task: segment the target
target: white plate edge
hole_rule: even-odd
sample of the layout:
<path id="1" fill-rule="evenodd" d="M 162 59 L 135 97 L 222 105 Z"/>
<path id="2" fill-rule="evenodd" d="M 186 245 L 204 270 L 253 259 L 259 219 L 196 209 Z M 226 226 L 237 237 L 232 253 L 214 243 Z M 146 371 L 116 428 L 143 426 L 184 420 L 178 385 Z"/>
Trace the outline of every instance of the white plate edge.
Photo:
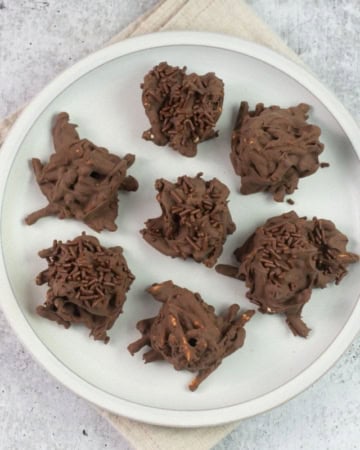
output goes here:
<path id="1" fill-rule="evenodd" d="M 41 364 L 57 379 L 70 389 L 95 404 L 121 415 L 126 409 L 126 417 L 136 420 L 159 425 L 178 427 L 194 427 L 223 424 L 255 415 L 277 406 L 298 394 L 311 385 L 331 367 L 345 351 L 356 336 L 360 328 L 360 302 L 355 306 L 352 315 L 338 336 L 323 354 L 307 369 L 284 385 L 263 396 L 239 405 L 212 410 L 190 411 L 179 411 L 156 408 L 135 404 L 106 393 L 89 384 L 65 367 L 46 347 L 35 334 L 22 314 L 16 301 L 7 302 L 1 301 L 2 308 L 9 322 L 19 338 Z M 11 130 L 0 152 L 0 167 L 8 173 L 15 155 L 11 153 L 11 148 L 18 147 L 26 135 L 34 120 L 44 109 L 52 98 L 84 74 L 116 57 L 151 48 L 179 45 L 207 46 L 235 51 L 261 60 L 285 72 L 313 93 L 333 115 L 339 123 L 359 156 L 360 131 L 354 120 L 341 103 L 328 89 L 304 68 L 271 50 L 258 44 L 221 34 L 197 32 L 162 32 L 132 38 L 110 46 L 88 56 L 61 74 L 39 93 L 23 112 Z M 0 264 L 0 284 L 4 298 L 7 294 L 14 300 L 9 282 L 6 276 L 5 264 L 1 253 Z M 4 189 L 6 185 L 7 177 L 0 177 L 0 212 L 2 207 Z M 99 396 L 105 400 L 99 403 Z"/>

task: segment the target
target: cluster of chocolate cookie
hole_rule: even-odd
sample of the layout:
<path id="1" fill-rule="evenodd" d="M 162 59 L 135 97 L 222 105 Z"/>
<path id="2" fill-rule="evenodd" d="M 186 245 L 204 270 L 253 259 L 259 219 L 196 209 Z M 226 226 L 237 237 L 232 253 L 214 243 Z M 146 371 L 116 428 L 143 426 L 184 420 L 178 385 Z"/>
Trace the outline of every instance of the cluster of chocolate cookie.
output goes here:
<path id="1" fill-rule="evenodd" d="M 48 268 L 37 275 L 36 284 L 41 285 L 46 283 L 49 287 L 46 298 L 45 304 L 37 307 L 37 311 L 40 316 L 53 320 L 67 328 L 73 323 L 82 323 L 91 330 L 91 335 L 97 340 L 102 340 L 106 343 L 110 340 L 106 332 L 110 329 L 121 312 L 126 298 L 126 294 L 135 278 L 128 267 L 121 247 L 105 248 L 101 246 L 97 238 L 84 234 L 64 243 L 55 240 L 52 247 L 40 251 L 39 256 L 47 260 Z"/>
<path id="2" fill-rule="evenodd" d="M 293 334 L 306 337 L 310 331 L 301 317 L 303 306 L 310 299 L 312 288 L 322 288 L 332 282 L 338 284 L 347 272 L 347 266 L 357 261 L 359 256 L 346 251 L 347 239 L 330 220 L 300 217 L 293 211 L 266 220 L 234 253 L 239 264 L 234 266 L 220 264 L 215 267 L 217 272 L 244 281 L 248 290 L 247 297 L 264 314 L 284 314 Z M 30 225 L 42 217 L 52 215 L 80 220 L 97 232 L 104 230 L 115 231 L 119 191 L 137 191 L 138 181 L 126 172 L 136 159 L 129 153 L 122 158 L 79 136 L 67 113 L 60 113 L 56 118 L 52 133 L 55 152 L 45 164 L 35 157 L 32 164 L 37 182 L 48 203 L 45 207 L 29 215 L 25 220 Z M 107 343 L 109 339 L 107 333 L 123 310 L 127 292 L 135 278 L 128 267 L 121 247 L 104 248 L 95 237 L 84 234 L 66 242 L 54 241 L 53 246 L 38 253 L 49 266 L 37 276 L 36 283 L 49 285 L 45 303 L 37 308 L 38 314 L 68 328 L 72 323 L 81 323 L 89 328 L 92 336 Z M 167 359 L 178 371 L 184 369 L 198 373 L 188 387 L 194 391 L 202 381 L 221 364 L 223 358 L 243 346 L 245 335 L 244 326 L 254 314 L 253 309 L 239 314 L 239 305 L 234 304 L 221 316 L 197 294 L 167 281 L 151 285 L 147 290 L 162 305 L 157 316 L 139 321 L 137 327 L 141 334 L 141 338 L 128 346 L 131 355 L 147 345 L 149 349 L 144 355 L 145 362 Z M 325 147 L 319 140 L 321 129 L 307 122 L 309 106 L 304 104 L 288 108 L 258 104 L 252 112 L 247 103 L 242 101 L 232 135 L 230 157 L 235 171 L 241 178 L 241 193 L 269 192 L 277 202 L 298 188 L 299 179 L 311 175 L 320 167 L 319 156 Z M 185 175 L 172 182 L 162 178 L 154 181 L 162 216 L 147 220 L 141 233 L 146 242 L 164 255 L 193 260 L 210 268 L 216 264 L 228 236 L 236 230 L 228 205 L 229 188 L 216 178 L 205 180 L 200 173 L 193 177 Z M 224 84 L 213 72 L 200 76 L 162 62 L 146 74 L 142 86 L 142 100 L 151 128 L 143 133 L 143 138 L 161 146 L 168 145 L 186 157 L 195 157 L 199 143 L 217 136 L 216 124 L 221 114 L 224 96 Z"/>

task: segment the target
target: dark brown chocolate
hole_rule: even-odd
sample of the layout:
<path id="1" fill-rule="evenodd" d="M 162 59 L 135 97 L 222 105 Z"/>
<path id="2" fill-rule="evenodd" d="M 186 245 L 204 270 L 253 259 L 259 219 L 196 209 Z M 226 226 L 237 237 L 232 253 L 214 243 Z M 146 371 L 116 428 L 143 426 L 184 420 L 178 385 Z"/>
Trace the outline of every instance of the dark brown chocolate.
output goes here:
<path id="1" fill-rule="evenodd" d="M 145 223 L 146 227 L 141 232 L 145 240 L 163 254 L 173 257 L 180 257 L 184 259 L 191 257 L 196 261 L 204 263 L 208 267 L 213 267 L 222 251 L 223 245 L 228 234 L 232 234 L 235 229 L 227 203 L 229 191 L 225 185 L 215 178 L 209 181 L 202 180 L 201 173 L 192 178 L 187 176 L 179 177 L 175 184 L 163 179 L 156 180 L 155 186 L 158 191 L 157 199 L 161 207 L 162 214 L 159 218 L 150 219 Z"/>
<path id="2" fill-rule="evenodd" d="M 91 330 L 90 334 L 96 340 L 102 340 L 106 343 L 110 340 L 106 332 L 111 328 L 121 312 L 126 298 L 126 294 L 135 278 L 128 267 L 121 247 L 106 248 L 101 246 L 97 238 L 84 234 L 64 243 L 55 240 L 52 247 L 40 251 L 39 256 L 47 261 L 49 267 L 37 276 L 36 283 L 41 286 L 46 283 L 49 287 L 44 305 L 37 307 L 37 313 L 41 316 L 69 328 L 71 324 L 78 323 L 83 324 Z"/>
<path id="3" fill-rule="evenodd" d="M 271 192 L 275 201 L 283 201 L 285 195 L 293 193 L 298 186 L 299 178 L 309 176 L 318 170 L 319 166 L 318 156 L 323 151 L 324 145 L 318 141 L 321 131 L 319 127 L 307 123 L 309 105 L 303 104 L 285 109 L 278 106 L 272 106 L 265 108 L 263 104 L 257 104 L 255 111 L 249 111 L 248 102 L 242 102 L 232 136 L 231 151 L 231 161 L 235 171 L 241 178 L 241 186 L 240 193 L 245 194 L 250 194 L 262 191 Z"/>
<path id="4" fill-rule="evenodd" d="M 199 294 L 177 286 L 170 281 L 158 284 L 153 284 L 147 291 L 157 300 L 163 304 L 157 316 L 152 318 L 142 320 L 137 323 L 137 329 L 141 332 L 142 337 L 128 346 L 128 350 L 132 355 L 145 346 L 152 348 L 144 354 L 143 358 L 146 363 L 164 359 L 172 364 L 176 370 L 187 370 L 198 373 L 189 385 L 189 389 L 193 391 L 219 366 L 224 358 L 243 346 L 245 335 L 244 325 L 253 315 L 255 311 L 249 310 L 238 317 L 239 305 L 232 304 L 223 316 L 216 315 L 213 307 L 204 302 Z"/>
<path id="5" fill-rule="evenodd" d="M 152 128 L 142 134 L 144 139 L 153 141 L 156 145 L 163 146 L 167 144 L 175 150 L 186 156 L 191 157 L 197 155 L 197 143 L 216 137 L 219 133 L 213 129 L 221 114 L 224 95 L 224 83 L 212 73 L 208 73 L 202 76 L 193 73 L 186 75 L 186 68 L 173 67 L 164 62 L 156 66 L 144 77 L 144 81 L 141 85 L 142 91 L 142 102 Z"/>
<path id="6" fill-rule="evenodd" d="M 122 159 L 102 147 L 98 147 L 87 139 L 80 139 L 74 125 L 69 123 L 69 114 L 62 112 L 56 117 L 55 124 L 52 131 L 55 153 L 51 155 L 48 163 L 42 164 L 38 158 L 32 158 L 32 165 L 39 187 L 49 202 L 47 206 L 27 216 L 25 220 L 27 224 L 31 225 L 41 218 L 50 215 L 57 215 L 60 219 L 69 218 L 74 218 L 82 221 L 93 229 L 99 232 L 105 229 L 112 231 L 117 229 L 115 222 L 118 212 L 118 190 L 136 191 L 138 187 L 137 181 L 131 176 L 126 176 L 126 171 L 134 162 L 136 156 L 128 154 Z"/>
<path id="7" fill-rule="evenodd" d="M 307 336 L 309 330 L 301 318 L 303 306 L 310 299 L 312 288 L 324 288 L 329 283 L 334 282 L 338 285 L 347 272 L 347 266 L 359 260 L 358 256 L 346 251 L 347 239 L 329 220 L 315 218 L 308 220 L 304 217 L 300 217 L 292 211 L 270 219 L 262 226 L 258 227 L 245 243 L 234 252 L 240 266 L 236 267 L 225 265 L 216 265 L 216 272 L 243 280 L 249 289 L 247 296 L 253 303 L 259 306 L 259 310 L 263 313 L 284 313 L 288 324 L 294 335 Z"/>

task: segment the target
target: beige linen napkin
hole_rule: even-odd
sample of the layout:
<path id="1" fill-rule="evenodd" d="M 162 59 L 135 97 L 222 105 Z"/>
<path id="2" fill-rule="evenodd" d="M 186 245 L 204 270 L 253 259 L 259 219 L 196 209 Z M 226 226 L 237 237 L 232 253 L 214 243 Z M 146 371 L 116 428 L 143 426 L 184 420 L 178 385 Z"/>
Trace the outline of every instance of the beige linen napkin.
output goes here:
<path id="1" fill-rule="evenodd" d="M 242 0 L 162 0 L 149 12 L 117 34 L 109 43 L 114 43 L 126 38 L 142 34 L 159 31 L 178 30 L 190 30 L 220 32 L 236 36 L 268 46 L 296 61 L 301 62 L 296 54 L 258 18 L 251 8 Z M 204 450 L 212 447 L 236 427 L 237 423 L 214 427 L 191 429 L 166 428 L 139 423 L 110 413 L 106 411 L 99 411 L 137 450 Z M 19 111 L 0 122 L 0 146 L 20 112 Z"/>

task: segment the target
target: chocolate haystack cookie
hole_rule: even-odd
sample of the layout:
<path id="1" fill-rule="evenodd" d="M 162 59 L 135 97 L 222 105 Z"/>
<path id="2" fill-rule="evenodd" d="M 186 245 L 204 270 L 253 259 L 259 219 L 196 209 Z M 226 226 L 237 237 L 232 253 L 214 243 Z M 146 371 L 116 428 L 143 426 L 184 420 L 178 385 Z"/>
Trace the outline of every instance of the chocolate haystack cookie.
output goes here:
<path id="1" fill-rule="evenodd" d="M 48 268 L 40 273 L 35 280 L 38 285 L 42 285 L 46 283 L 49 287 L 44 305 L 37 307 L 37 312 L 40 316 L 55 321 L 68 329 L 72 323 L 82 323 L 91 330 L 90 334 L 96 340 L 102 340 L 106 343 L 110 340 L 106 332 L 111 328 L 121 312 L 126 298 L 126 293 L 135 278 L 128 267 L 121 247 L 103 248 L 97 238 L 84 234 L 64 243 L 55 240 L 52 247 L 40 251 L 39 256 L 47 260 Z"/>
<path id="2" fill-rule="evenodd" d="M 164 359 L 172 364 L 176 370 L 188 370 L 192 372 L 199 372 L 189 385 L 190 390 L 195 391 L 200 383 L 212 373 L 221 363 L 224 358 L 243 346 L 245 335 L 244 325 L 253 316 L 254 311 L 250 310 L 238 316 L 239 306 L 235 304 L 231 305 L 225 315 L 221 316 L 216 315 L 213 307 L 205 303 L 199 294 L 177 286 L 170 281 L 159 284 L 154 284 L 146 290 L 157 300 L 163 304 L 157 316 L 152 318 L 142 320 L 137 323 L 137 328 L 142 334 L 141 338 L 128 346 L 128 349 L 132 355 L 145 346 L 152 348 L 144 354 L 143 358 L 146 363 Z"/>
<path id="3" fill-rule="evenodd" d="M 185 74 L 186 68 L 173 67 L 164 62 L 156 66 L 144 77 L 144 81 L 141 85 L 142 91 L 142 102 L 151 125 L 151 128 L 143 133 L 143 138 L 152 141 L 156 144 L 162 146 L 167 144 L 175 150 L 188 157 L 196 156 L 197 150 L 197 144 L 217 136 L 218 132 L 214 130 L 215 125 L 221 114 L 224 95 L 224 85 L 221 79 L 217 78 L 214 73 L 208 73 L 202 76 L 193 73 L 189 75 Z"/>
<path id="4" fill-rule="evenodd" d="M 263 191 L 271 192 L 275 201 L 283 201 L 286 194 L 292 194 L 297 187 L 299 179 L 310 175 L 317 171 L 319 164 L 318 156 L 323 151 L 324 145 L 318 141 L 321 131 L 319 127 L 306 123 L 310 106 L 303 104 L 285 109 L 275 106 L 265 108 L 263 104 L 257 104 L 255 111 L 249 111 L 248 102 L 242 102 L 232 136 L 231 150 L 231 160 L 235 171 L 241 178 L 241 187 L 240 192 L 245 195 Z"/>
<path id="5" fill-rule="evenodd" d="M 104 229 L 115 231 L 117 227 L 115 222 L 118 212 L 118 190 L 136 191 L 138 187 L 137 181 L 131 176 L 126 176 L 126 170 L 134 163 L 135 155 L 128 154 L 122 159 L 102 147 L 98 147 L 87 139 L 80 139 L 74 125 L 69 123 L 69 115 L 63 112 L 57 116 L 52 132 L 55 153 L 51 155 L 49 162 L 43 165 L 38 158 L 32 158 L 32 165 L 39 187 L 49 202 L 47 206 L 27 216 L 25 220 L 27 224 L 31 225 L 41 218 L 50 215 L 57 215 L 60 219 L 69 218 L 74 218 L 82 221 L 93 229 L 99 232 Z"/>
<path id="6" fill-rule="evenodd" d="M 235 229 L 227 203 L 229 192 L 228 188 L 215 178 L 207 182 L 201 178 L 202 172 L 195 177 L 181 176 L 175 184 L 161 178 L 155 182 L 155 186 L 158 191 L 157 199 L 162 209 L 162 214 L 159 218 L 150 219 L 145 223 L 146 227 L 141 232 L 145 240 L 163 254 L 173 257 L 180 257 L 184 259 L 191 257 L 197 262 L 202 262 L 208 267 L 213 267 L 222 251 L 223 245 L 228 234 L 232 234 Z"/>
<path id="7" fill-rule="evenodd" d="M 313 288 L 324 288 L 330 282 L 340 283 L 341 279 L 346 275 L 348 264 L 358 261 L 358 256 L 346 251 L 347 239 L 335 226 L 331 221 L 322 219 L 307 220 L 306 217 L 299 217 L 293 211 L 270 219 L 262 226 L 258 227 L 246 242 L 233 253 L 241 266 L 237 267 L 222 265 L 216 266 L 217 272 L 245 281 L 248 288 L 247 297 L 258 306 L 261 313 L 284 313 L 288 324 L 294 335 L 307 336 L 310 331 L 301 319 L 302 308 L 309 299 Z"/>

